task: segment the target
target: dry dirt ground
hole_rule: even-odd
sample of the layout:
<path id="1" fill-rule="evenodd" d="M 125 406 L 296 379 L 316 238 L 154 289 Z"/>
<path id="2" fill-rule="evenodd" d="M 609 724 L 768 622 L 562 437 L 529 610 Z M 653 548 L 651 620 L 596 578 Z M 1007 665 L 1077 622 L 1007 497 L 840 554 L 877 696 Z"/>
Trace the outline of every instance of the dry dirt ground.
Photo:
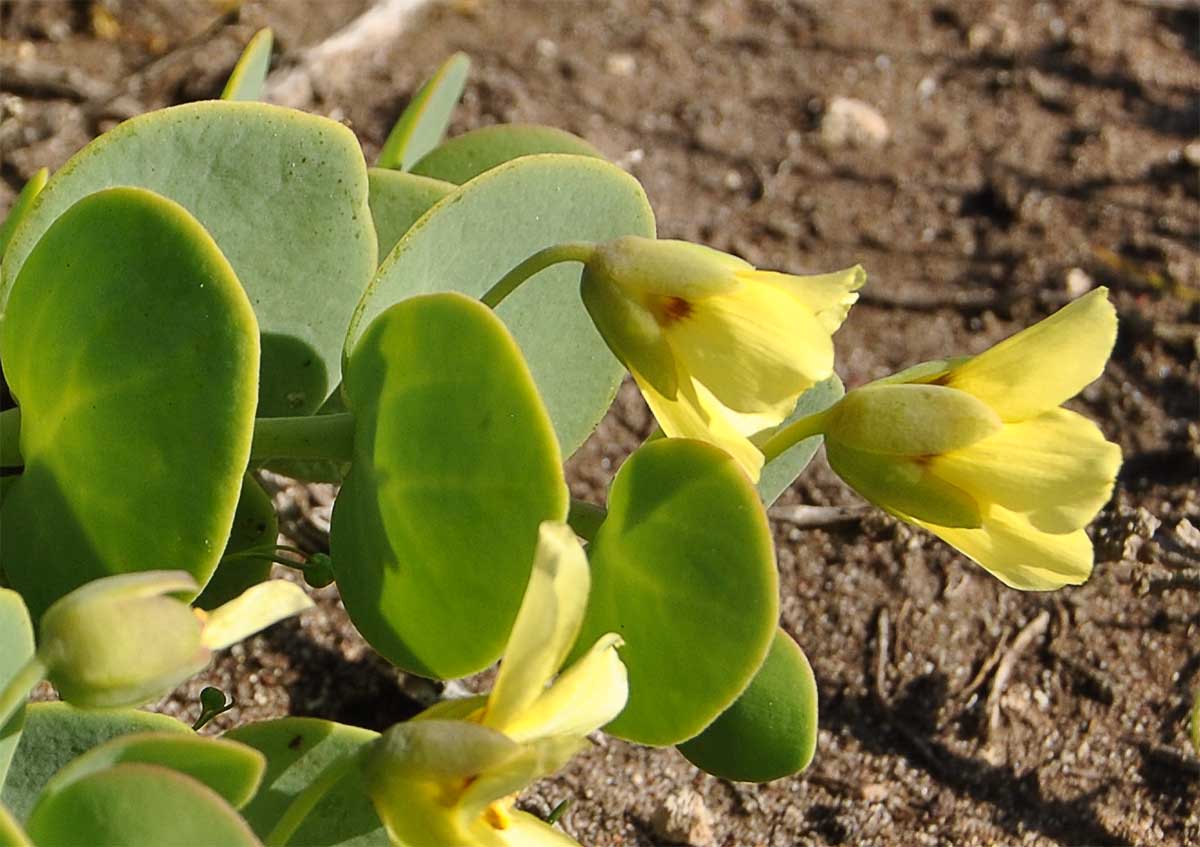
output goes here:
<path id="1" fill-rule="evenodd" d="M 1088 584 L 1048 595 L 1014 593 L 933 538 L 873 513 L 816 529 L 789 522 L 788 505 L 856 503 L 819 459 L 774 510 L 784 624 L 809 653 L 822 691 L 819 754 L 806 774 L 764 786 L 735 785 L 700 774 L 677 754 L 607 742 L 528 795 L 535 811 L 574 796 L 565 828 L 592 847 L 666 843 L 654 818 L 669 802 L 693 808 L 694 842 L 721 845 L 1200 844 L 1200 761 L 1186 743 L 1186 709 L 1200 681 L 1200 492 L 1200 261 L 1200 13 L 1192 0 L 1059 0 L 1055 2 L 687 0 L 447 0 L 433 3 L 403 31 L 333 63 L 291 95 L 353 127 L 371 157 L 422 77 L 454 49 L 469 52 L 475 65 L 453 132 L 495 122 L 544 121 L 583 135 L 645 183 L 664 236 L 698 239 L 764 266 L 799 271 L 865 264 L 869 286 L 838 338 L 839 374 L 852 386 L 921 360 L 981 350 L 1095 284 L 1109 285 L 1121 317 L 1121 335 L 1106 375 L 1073 402 L 1126 451 L 1116 495 L 1092 528 L 1099 562 Z M 0 208 L 39 165 L 54 166 L 113 121 L 148 108 L 215 95 L 249 35 L 261 24 L 276 28 L 278 75 L 371 4 L 366 0 L 294 2 L 13 2 L 0 2 Z M 223 685 L 240 703 L 217 726 L 288 713 L 318 715 L 380 728 L 411 712 L 420 688 L 378 659 L 350 630 L 332 589 L 325 589 L 319 611 L 235 648 L 203 681 Z M 615 468 L 652 426 L 641 400 L 627 386 L 610 416 L 568 466 L 575 496 L 601 498 Z M 318 547 L 330 492 L 276 483 L 293 535 Z M 830 107 L 838 97 L 858 98 L 884 118 L 855 144 L 831 132 Z M 198 681 L 160 705 L 177 713 L 194 713 Z"/>

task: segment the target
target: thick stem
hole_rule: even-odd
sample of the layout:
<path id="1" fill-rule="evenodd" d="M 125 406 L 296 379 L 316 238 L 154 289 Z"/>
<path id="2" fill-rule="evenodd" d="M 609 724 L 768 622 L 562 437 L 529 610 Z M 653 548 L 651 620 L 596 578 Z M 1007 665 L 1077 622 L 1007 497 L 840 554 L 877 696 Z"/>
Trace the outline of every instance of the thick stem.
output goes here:
<path id="1" fill-rule="evenodd" d="M 568 242 L 543 249 L 523 261 L 510 271 L 479 299 L 490 308 L 495 309 L 503 299 L 529 278 L 550 266 L 561 262 L 574 261 L 585 263 L 592 257 L 595 249 L 594 244 L 579 242 Z"/>
<path id="2" fill-rule="evenodd" d="M 19 441 L 21 417 L 19 408 L 15 407 L 0 412 L 0 467 L 21 467 L 23 463 Z"/>
<path id="3" fill-rule="evenodd" d="M 295 797 L 275 826 L 263 841 L 265 847 L 284 847 L 307 817 L 327 793 L 358 764 L 362 756 L 360 751 L 333 761 L 318 775 L 316 779 Z"/>
<path id="4" fill-rule="evenodd" d="M 325 459 L 337 461 L 350 461 L 353 453 L 354 419 L 351 413 L 299 417 L 256 418 L 250 459 L 257 461 L 272 459 Z"/>
<path id="5" fill-rule="evenodd" d="M 768 439 L 761 447 L 761 451 L 768 463 L 781 455 L 796 444 L 805 439 L 823 434 L 826 412 L 822 412 L 804 417 L 784 427 Z"/>
<path id="6" fill-rule="evenodd" d="M 567 521 L 574 533 L 589 542 L 593 541 L 607 515 L 606 510 L 602 507 L 581 500 L 571 499 Z"/>
<path id="7" fill-rule="evenodd" d="M 0 693 L 0 728 L 4 727 L 16 711 L 26 702 L 29 692 L 40 682 L 45 678 L 47 668 L 40 659 L 34 656 L 21 667 Z"/>

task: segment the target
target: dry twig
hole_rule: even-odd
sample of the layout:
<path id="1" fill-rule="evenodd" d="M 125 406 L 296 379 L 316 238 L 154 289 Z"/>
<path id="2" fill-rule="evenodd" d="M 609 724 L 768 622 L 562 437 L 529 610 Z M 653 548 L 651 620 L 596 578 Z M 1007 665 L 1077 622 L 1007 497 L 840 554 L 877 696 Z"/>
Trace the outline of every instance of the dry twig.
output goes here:
<path id="1" fill-rule="evenodd" d="M 772 519 L 783 521 L 802 529 L 825 528 L 842 524 L 857 522 L 870 512 L 871 508 L 863 505 L 851 506 L 824 506 L 797 505 L 774 507 L 768 512 Z"/>
<path id="2" fill-rule="evenodd" d="M 1050 619 L 1049 610 L 1044 610 L 1021 629 L 998 664 L 987 701 L 988 719 L 985 735 L 985 743 L 991 743 L 998 733 L 1001 721 L 1000 702 L 1019 658 L 1033 642 L 1044 635 L 1047 630 Z"/>
<path id="3" fill-rule="evenodd" d="M 1006 631 L 1001 636 L 990 655 L 986 658 L 975 675 L 959 694 L 959 699 L 968 704 L 972 697 L 985 683 L 993 670 L 1000 660 L 1008 643 L 1010 633 Z"/>

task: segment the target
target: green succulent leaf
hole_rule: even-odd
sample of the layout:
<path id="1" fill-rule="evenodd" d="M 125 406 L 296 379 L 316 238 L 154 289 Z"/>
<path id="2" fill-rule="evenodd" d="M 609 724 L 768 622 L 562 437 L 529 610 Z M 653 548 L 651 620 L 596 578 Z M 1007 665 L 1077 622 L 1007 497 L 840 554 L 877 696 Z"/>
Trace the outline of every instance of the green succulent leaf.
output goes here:
<path id="1" fill-rule="evenodd" d="M 782 493 L 787 490 L 808 465 L 820 447 L 822 439 L 818 435 L 800 441 L 764 466 L 757 487 L 762 502 L 769 507 Z M 843 384 L 836 375 L 815 385 L 800 396 L 792 414 L 772 432 L 782 429 L 792 422 L 827 409 L 839 400 L 845 393 Z M 756 441 L 762 442 L 770 435 L 756 437 Z"/>
<path id="2" fill-rule="evenodd" d="M 0 691 L 8 684 L 34 655 L 35 647 L 33 627 L 24 603 L 19 594 L 9 589 L 0 588 Z M 4 785 L 5 777 L 20 739 L 23 726 L 25 709 L 21 708 L 5 725 L 0 726 L 0 786 Z"/>
<path id="3" fill-rule="evenodd" d="M 241 812 L 259 837 L 265 837 L 277 824 L 291 803 L 330 766 L 346 757 L 355 755 L 379 736 L 376 732 L 312 718 L 283 718 L 249 724 L 230 731 L 222 736 L 259 750 L 266 757 L 267 765 L 260 791 Z M 388 838 L 370 800 L 358 768 L 351 768 L 314 807 L 289 842 L 310 847 L 388 847 Z"/>
<path id="4" fill-rule="evenodd" d="M 72 760 L 110 739 L 129 734 L 147 732 L 193 734 L 188 726 L 168 716 L 131 709 L 83 710 L 59 702 L 30 704 L 26 709 L 25 726 L 1 794 L 0 800 L 20 822 L 26 820 L 43 788 L 55 774 Z"/>
<path id="5" fill-rule="evenodd" d="M 485 127 L 468 132 L 442 144 L 430 152 L 412 167 L 413 173 L 462 185 L 477 176 L 504 163 L 521 157 L 539 154 L 567 154 L 604 159 L 603 154 L 592 145 L 575 135 L 553 127 L 524 124 L 499 124 Z"/>
<path id="6" fill-rule="evenodd" d="M 234 68 L 221 94 L 221 100 L 250 101 L 261 100 L 268 71 L 273 43 L 273 34 L 271 29 L 265 28 L 258 31 L 249 42 Z"/>
<path id="7" fill-rule="evenodd" d="M 346 392 L 355 420 L 354 459 L 332 515 L 331 548 L 336 579 L 348 614 L 370 644 L 393 663 L 409 671 L 446 679 L 479 671 L 500 656 L 531 571 L 540 522 L 565 518 L 568 500 L 552 426 L 513 338 L 490 310 L 464 295 L 448 293 L 409 298 L 378 317 L 359 341 L 346 367 Z"/>
<path id="8" fill-rule="evenodd" d="M 722 778 L 738 781 L 764 782 L 788 776 L 805 769 L 811 761 L 816 748 L 818 703 L 815 677 L 805 654 L 784 630 L 778 629 L 766 659 L 750 684 L 734 703 L 698 736 L 680 745 L 678 749 L 692 763 L 709 773 Z"/>
<path id="9" fill-rule="evenodd" d="M 0 523 L 11 529 L 5 533 L 5 576 L 24 598 L 35 621 L 53 601 L 86 582 L 115 573 L 156 568 L 165 562 L 205 583 L 215 568 L 233 522 L 239 484 L 248 462 L 255 410 L 259 352 L 258 334 L 251 307 L 231 267 L 201 225 L 176 203 L 142 189 L 118 188 L 87 196 L 56 220 L 22 266 L 0 323 L 0 357 L 21 412 L 20 450 L 26 465 L 0 505 Z"/>
<path id="10" fill-rule="evenodd" d="M 231 531 L 221 560 L 209 581 L 193 604 L 201 609 L 211 610 L 239 596 L 247 589 L 265 580 L 269 576 L 272 564 L 269 559 L 247 558 L 227 558 L 233 555 L 253 548 L 274 544 L 278 536 L 278 518 L 270 497 L 251 473 L 247 473 L 243 478 Z"/>
<path id="11" fill-rule="evenodd" d="M 375 238 L 367 202 L 367 172 L 356 137 L 346 127 L 324 118 L 259 102 L 207 101 L 160 110 L 129 120 L 87 145 L 49 180 L 14 237 L 0 270 L 0 311 L 29 255 L 53 222 L 81 198 L 106 188 L 127 184 L 152 190 L 182 205 L 208 230 L 236 272 L 252 303 L 263 338 L 259 416 L 298 415 L 315 411 L 340 377 L 340 354 L 350 316 L 377 263 Z M 120 241 L 138 243 L 127 230 Z"/>
<path id="12" fill-rule="evenodd" d="M 29 836 L 41 847 L 71 847 L 85 844 L 97 847 L 131 847 L 135 845 L 220 845 L 224 847 L 260 847 L 260 843 L 248 826 L 220 796 L 201 783 L 170 768 L 150 764 L 124 763 L 85 775 L 60 790 L 42 797 L 30 815 L 27 825 Z"/>
<path id="13" fill-rule="evenodd" d="M 49 177 L 49 169 L 43 168 L 38 171 L 26 182 L 0 226 L 0 260 L 6 254 L 7 248 L 18 225 L 22 223 L 37 196 L 44 187 Z"/>
<path id="14" fill-rule="evenodd" d="M 517 264 L 544 248 L 567 241 L 602 241 L 628 234 L 654 236 L 654 219 L 641 186 L 621 169 L 600 160 L 576 156 L 546 155 L 526 157 L 494 169 L 458 189 L 434 206 L 400 240 L 379 271 L 357 308 L 346 343 L 349 351 L 372 320 L 391 305 L 414 295 L 439 291 L 459 291 L 473 297 L 480 296 Z M 548 410 L 564 453 L 573 452 L 587 437 L 608 408 L 624 372 L 594 328 L 579 298 L 580 267 L 560 264 L 535 275 L 496 309 L 519 345 Z"/>
<path id="15" fill-rule="evenodd" d="M 406 170 L 439 144 L 445 135 L 453 111 L 462 96 L 470 66 L 470 60 L 464 53 L 456 53 L 444 62 L 412 99 L 391 130 L 379 155 L 377 166 L 381 168 Z"/>
<path id="16" fill-rule="evenodd" d="M 778 611 L 777 580 L 772 543 L 764 507 L 743 472 L 727 454 L 703 442 L 672 438 L 652 441 L 633 454 L 619 470 L 610 492 L 608 514 L 588 551 L 592 567 L 592 588 L 586 617 L 574 650 L 576 657 L 604 633 L 616 632 L 626 641 L 619 654 L 628 669 L 630 692 L 627 708 L 605 730 L 610 733 L 640 743 L 660 746 L 675 744 L 697 735 L 739 697 L 763 662 L 775 633 Z"/>
<path id="17" fill-rule="evenodd" d="M 95 747 L 72 761 L 51 778 L 42 790 L 38 803 L 46 802 L 81 779 L 123 763 L 138 763 L 162 766 L 195 779 L 216 793 L 235 808 L 243 807 L 256 794 L 267 764 L 263 754 L 252 748 L 231 740 L 210 738 L 175 732 L 152 732 L 120 736 Z"/>
<path id="18" fill-rule="evenodd" d="M 368 170 L 369 192 L 369 205 L 375 227 L 380 261 L 384 260 L 400 239 L 424 213 L 457 187 L 453 184 L 435 179 L 383 168 L 372 168 Z"/>

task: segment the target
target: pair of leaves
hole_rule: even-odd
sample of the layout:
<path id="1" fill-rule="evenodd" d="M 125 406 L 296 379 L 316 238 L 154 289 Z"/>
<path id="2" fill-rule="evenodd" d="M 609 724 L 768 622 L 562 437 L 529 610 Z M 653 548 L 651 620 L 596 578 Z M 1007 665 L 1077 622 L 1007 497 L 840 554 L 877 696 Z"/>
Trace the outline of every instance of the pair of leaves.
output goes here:
<path id="1" fill-rule="evenodd" d="M 235 810 L 246 804 L 257 791 L 267 764 L 263 754 L 236 741 L 201 738 L 173 718 L 132 710 L 78 710 L 61 703 L 32 704 L 28 709 L 27 725 L 0 799 L 12 815 L 13 828 L 21 821 L 32 842 L 41 845 L 99 843 L 155 844 L 176 843 L 219 843 L 252 847 L 260 842 Z"/>

